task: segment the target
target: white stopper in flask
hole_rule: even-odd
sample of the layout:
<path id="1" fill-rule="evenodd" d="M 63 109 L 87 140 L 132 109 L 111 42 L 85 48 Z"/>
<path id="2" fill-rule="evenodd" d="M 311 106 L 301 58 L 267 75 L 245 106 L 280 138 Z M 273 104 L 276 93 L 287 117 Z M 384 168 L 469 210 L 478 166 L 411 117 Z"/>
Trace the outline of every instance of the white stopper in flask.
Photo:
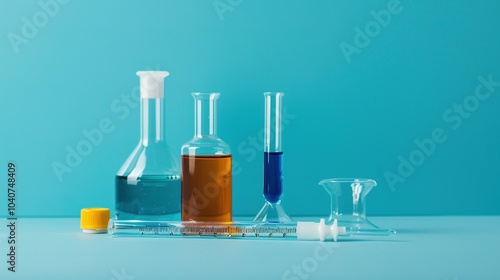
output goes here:
<path id="1" fill-rule="evenodd" d="M 148 98 L 152 99 L 157 98 L 164 98 L 164 78 L 168 76 L 170 72 L 164 71 L 139 71 L 136 73 L 140 78 L 140 98 Z"/>
<path id="2" fill-rule="evenodd" d="M 324 219 L 320 219 L 320 223 L 310 222 L 297 222 L 297 240 L 317 240 L 324 241 L 328 237 L 332 237 L 334 241 L 338 241 L 337 240 L 338 235 L 346 235 L 346 227 L 339 227 L 336 218 L 331 226 L 326 225 Z"/>

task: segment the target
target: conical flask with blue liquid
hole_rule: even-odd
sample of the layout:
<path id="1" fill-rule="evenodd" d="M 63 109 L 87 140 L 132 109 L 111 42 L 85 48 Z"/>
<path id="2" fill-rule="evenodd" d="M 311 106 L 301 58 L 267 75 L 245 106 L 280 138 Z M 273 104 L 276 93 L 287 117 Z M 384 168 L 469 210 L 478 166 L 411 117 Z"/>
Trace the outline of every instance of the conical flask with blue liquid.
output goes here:
<path id="1" fill-rule="evenodd" d="M 115 179 L 115 187 L 116 219 L 121 220 L 180 220 L 180 170 L 178 160 L 173 155 L 165 139 L 164 114 L 164 78 L 170 74 L 165 71 L 140 71 L 136 73 L 140 78 L 140 141 L 118 172 Z"/>

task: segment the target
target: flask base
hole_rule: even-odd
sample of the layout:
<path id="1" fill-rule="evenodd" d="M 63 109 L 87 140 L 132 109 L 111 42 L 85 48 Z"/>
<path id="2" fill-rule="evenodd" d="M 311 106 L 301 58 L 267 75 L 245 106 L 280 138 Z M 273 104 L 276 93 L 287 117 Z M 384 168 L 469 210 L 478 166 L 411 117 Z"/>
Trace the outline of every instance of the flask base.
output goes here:
<path id="1" fill-rule="evenodd" d="M 337 215 L 331 214 L 327 222 L 333 223 L 334 220 L 337 220 L 339 226 L 343 226 L 348 228 L 359 229 L 378 229 L 379 227 L 372 223 L 367 219 L 364 217 L 353 215 Z"/>
<path id="2" fill-rule="evenodd" d="M 280 223 L 284 223 L 291 222 L 292 220 L 286 213 L 280 203 L 280 202 L 275 203 L 271 203 L 266 201 L 266 202 L 254 219 L 253 221 L 258 222 Z"/>

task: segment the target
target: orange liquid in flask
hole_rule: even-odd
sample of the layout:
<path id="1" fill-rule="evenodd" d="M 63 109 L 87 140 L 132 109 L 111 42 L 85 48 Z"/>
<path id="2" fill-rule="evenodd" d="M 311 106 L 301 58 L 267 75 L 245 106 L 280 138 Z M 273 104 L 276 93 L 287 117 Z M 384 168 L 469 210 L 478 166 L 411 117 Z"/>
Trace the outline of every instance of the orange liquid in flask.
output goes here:
<path id="1" fill-rule="evenodd" d="M 182 157 L 182 221 L 215 221 L 228 222 L 232 220 L 232 159 L 231 155 L 212 155 L 208 156 L 198 155 L 194 156 L 184 155 Z"/>

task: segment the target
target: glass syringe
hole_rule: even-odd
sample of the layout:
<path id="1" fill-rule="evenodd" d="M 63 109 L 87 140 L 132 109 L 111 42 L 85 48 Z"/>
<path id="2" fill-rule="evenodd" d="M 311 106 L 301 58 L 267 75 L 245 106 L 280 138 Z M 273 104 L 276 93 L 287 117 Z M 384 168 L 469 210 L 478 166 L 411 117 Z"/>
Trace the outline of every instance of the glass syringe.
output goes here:
<path id="1" fill-rule="evenodd" d="M 337 236 L 387 236 L 396 233 L 394 230 L 386 229 L 366 229 L 343 227 L 338 225 L 336 220 L 330 225 L 325 224 L 325 220 L 321 219 L 319 223 L 311 222 L 270 223 L 260 222 L 197 222 L 185 221 L 187 222 L 148 221 L 128 220 L 130 221 L 110 219 L 108 226 L 108 234 L 112 237 L 203 237 L 230 238 L 239 238 L 248 239 L 263 238 L 309 240 L 320 240 L 318 241 L 332 240 L 337 241 Z"/>

